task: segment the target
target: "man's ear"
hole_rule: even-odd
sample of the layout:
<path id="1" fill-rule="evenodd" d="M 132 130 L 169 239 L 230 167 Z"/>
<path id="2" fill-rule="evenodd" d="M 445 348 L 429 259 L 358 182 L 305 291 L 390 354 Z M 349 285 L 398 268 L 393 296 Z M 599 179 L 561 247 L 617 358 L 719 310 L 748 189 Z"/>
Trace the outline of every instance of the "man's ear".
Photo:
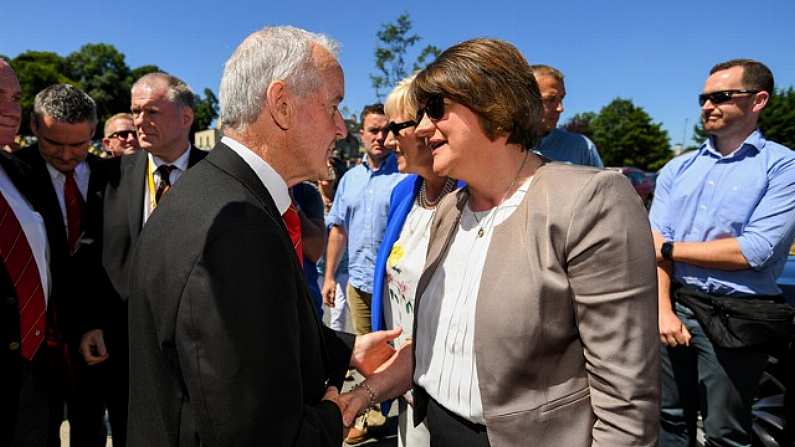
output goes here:
<path id="1" fill-rule="evenodd" d="M 189 128 L 192 126 L 194 118 L 194 112 L 192 108 L 188 106 L 181 106 L 181 112 L 182 124 L 184 128 Z"/>
<path id="2" fill-rule="evenodd" d="M 770 99 L 770 93 L 764 90 L 757 93 L 754 98 L 752 112 L 761 112 L 767 105 Z"/>
<path id="3" fill-rule="evenodd" d="M 294 105 L 295 97 L 289 90 L 286 84 L 282 80 L 277 80 L 270 84 L 266 91 L 265 98 L 265 105 L 276 125 L 283 130 L 289 129 L 291 118 L 294 112 Z"/>

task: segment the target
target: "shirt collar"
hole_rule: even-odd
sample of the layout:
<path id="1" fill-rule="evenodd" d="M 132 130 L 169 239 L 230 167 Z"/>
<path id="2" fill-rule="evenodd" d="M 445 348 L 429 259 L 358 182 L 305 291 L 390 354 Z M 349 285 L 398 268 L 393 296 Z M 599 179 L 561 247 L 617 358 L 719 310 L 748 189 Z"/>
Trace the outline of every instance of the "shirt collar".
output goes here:
<path id="1" fill-rule="evenodd" d="M 283 178 L 264 160 L 257 155 L 251 150 L 241 143 L 228 136 L 223 136 L 221 142 L 230 148 L 244 160 L 252 169 L 271 195 L 280 214 L 285 214 L 291 203 L 287 185 Z"/>
<path id="2" fill-rule="evenodd" d="M 90 173 L 88 163 L 84 160 L 75 167 L 74 172 L 75 180 L 81 180 Z M 54 167 L 47 161 L 46 166 L 51 179 L 56 180 L 62 183 L 65 182 L 65 174 L 58 170 Z"/>
<path id="3" fill-rule="evenodd" d="M 148 153 L 149 160 L 154 164 L 155 168 L 157 168 L 164 164 L 168 164 L 184 172 L 188 169 L 189 158 L 191 149 L 191 145 L 189 144 L 186 150 L 173 162 L 169 163 L 154 155 L 150 153 Z"/>
<path id="4" fill-rule="evenodd" d="M 760 130 L 757 129 L 749 135 L 738 148 L 724 157 L 715 147 L 714 142 L 714 136 L 710 136 L 701 146 L 702 154 L 708 154 L 725 159 L 732 159 L 744 153 L 748 150 L 754 150 L 759 153 L 764 148 L 766 141 Z"/>
<path id="5" fill-rule="evenodd" d="M 397 169 L 395 156 L 393 152 L 389 152 L 383 160 L 377 171 L 373 171 L 372 167 L 370 166 L 369 157 L 367 154 L 364 155 L 362 163 L 368 171 L 369 171 L 373 174 L 380 174 L 385 173 L 389 174 L 395 172 Z"/>

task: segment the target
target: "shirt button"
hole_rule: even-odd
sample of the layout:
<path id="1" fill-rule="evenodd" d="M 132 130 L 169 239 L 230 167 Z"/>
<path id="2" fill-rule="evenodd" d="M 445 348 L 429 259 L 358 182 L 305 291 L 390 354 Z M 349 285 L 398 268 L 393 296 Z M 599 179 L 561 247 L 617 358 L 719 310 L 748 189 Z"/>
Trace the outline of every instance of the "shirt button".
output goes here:
<path id="1" fill-rule="evenodd" d="M 38 336 L 36 337 L 40 336 L 41 331 L 38 329 L 36 329 L 34 334 L 36 335 L 34 336 Z"/>
<path id="2" fill-rule="evenodd" d="M 708 183 L 708 185 L 713 186 L 715 185 L 715 182 L 711 180 L 709 180 Z"/>
<path id="3" fill-rule="evenodd" d="M 18 342 L 11 342 L 8 347 L 10 351 L 15 351 L 19 349 L 20 345 Z"/>

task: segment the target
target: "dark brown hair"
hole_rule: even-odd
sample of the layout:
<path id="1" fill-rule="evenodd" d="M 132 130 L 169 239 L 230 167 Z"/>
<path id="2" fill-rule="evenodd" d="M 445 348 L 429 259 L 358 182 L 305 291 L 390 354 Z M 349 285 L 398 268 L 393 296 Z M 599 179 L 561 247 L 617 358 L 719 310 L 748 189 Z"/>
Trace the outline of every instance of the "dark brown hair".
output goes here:
<path id="1" fill-rule="evenodd" d="M 519 51 L 511 44 L 500 39 L 479 38 L 462 42 L 447 49 L 432 63 L 418 74 L 409 93 L 414 96 L 414 103 L 423 106 L 432 95 L 441 95 L 466 106 L 476 113 L 486 135 L 492 140 L 503 134 L 508 134 L 508 143 L 521 145 L 526 149 L 534 148 L 539 138 L 542 109 L 538 86 L 526 61 Z"/>
<path id="2" fill-rule="evenodd" d="M 764 64 L 755 60 L 749 59 L 733 59 L 714 65 L 709 73 L 711 75 L 718 71 L 729 69 L 736 66 L 743 67 L 742 83 L 744 88 L 755 90 L 762 90 L 767 92 L 772 96 L 774 92 L 774 79 L 771 70 Z"/>
<path id="3" fill-rule="evenodd" d="M 374 103 L 376 104 L 365 105 L 362 110 L 360 115 L 362 127 L 364 124 L 364 120 L 367 115 L 374 114 L 381 115 L 385 115 L 384 106 L 380 103 Z"/>

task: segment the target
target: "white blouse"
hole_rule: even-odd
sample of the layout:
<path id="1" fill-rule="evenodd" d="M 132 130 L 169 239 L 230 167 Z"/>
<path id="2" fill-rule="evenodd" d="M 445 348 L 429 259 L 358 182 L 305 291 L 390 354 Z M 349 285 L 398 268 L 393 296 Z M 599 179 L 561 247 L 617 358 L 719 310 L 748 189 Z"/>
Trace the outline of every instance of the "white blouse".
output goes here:
<path id="1" fill-rule="evenodd" d="M 520 204 L 531 183 L 531 176 L 513 195 L 500 205 L 490 210 L 475 213 L 466 205 L 445 257 L 437 268 L 422 296 L 422 310 L 417 317 L 415 381 L 434 399 L 450 411 L 474 423 L 485 424 L 475 360 L 474 342 L 476 302 L 482 274 L 494 227 L 507 219 Z"/>

